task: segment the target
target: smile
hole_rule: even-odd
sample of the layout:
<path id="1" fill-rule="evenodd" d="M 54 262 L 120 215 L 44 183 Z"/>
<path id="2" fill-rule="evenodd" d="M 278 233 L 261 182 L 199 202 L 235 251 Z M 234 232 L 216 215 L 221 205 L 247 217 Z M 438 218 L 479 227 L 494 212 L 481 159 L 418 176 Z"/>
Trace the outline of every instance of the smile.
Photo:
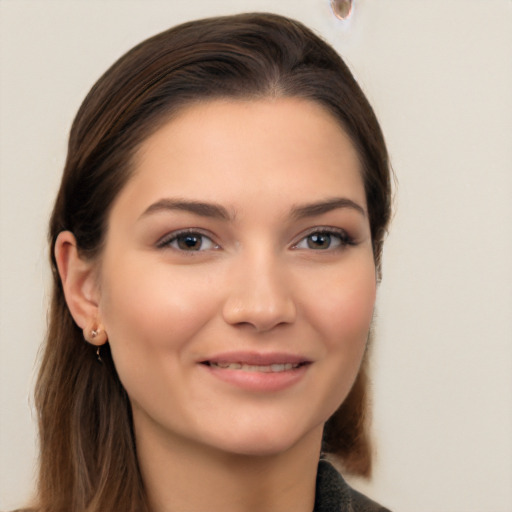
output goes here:
<path id="1" fill-rule="evenodd" d="M 225 369 L 246 371 L 247 372 L 276 373 L 288 371 L 293 370 L 300 367 L 303 363 L 285 363 L 281 364 L 259 365 L 254 365 L 242 363 L 216 362 L 208 362 L 204 364 L 206 364 L 213 367 Z"/>
<path id="2" fill-rule="evenodd" d="M 231 352 L 231 353 L 218 354 L 200 362 L 200 367 L 204 368 L 211 377 L 231 386 L 248 391 L 261 393 L 276 392 L 293 386 L 299 383 L 305 376 L 313 362 L 299 355 L 280 353 Z"/>

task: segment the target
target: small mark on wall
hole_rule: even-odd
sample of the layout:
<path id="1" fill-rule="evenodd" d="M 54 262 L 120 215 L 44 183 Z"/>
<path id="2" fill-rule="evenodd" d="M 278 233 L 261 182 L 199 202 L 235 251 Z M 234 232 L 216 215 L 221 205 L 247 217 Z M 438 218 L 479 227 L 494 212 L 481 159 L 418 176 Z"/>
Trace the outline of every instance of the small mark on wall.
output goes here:
<path id="1" fill-rule="evenodd" d="M 352 9 L 352 0 L 331 0 L 331 7 L 333 12 L 336 17 L 340 19 L 345 20 L 350 16 Z"/>

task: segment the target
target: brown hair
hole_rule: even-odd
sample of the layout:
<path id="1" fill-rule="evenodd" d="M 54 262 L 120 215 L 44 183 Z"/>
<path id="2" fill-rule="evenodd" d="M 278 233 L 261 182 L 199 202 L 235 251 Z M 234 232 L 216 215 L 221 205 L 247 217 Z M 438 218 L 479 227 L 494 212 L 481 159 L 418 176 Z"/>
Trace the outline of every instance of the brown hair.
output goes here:
<path id="1" fill-rule="evenodd" d="M 54 242 L 61 231 L 70 230 L 75 236 L 82 257 L 100 257 L 110 206 L 131 175 L 133 156 L 140 144 L 181 108 L 192 103 L 217 98 L 301 97 L 322 104 L 339 122 L 358 150 L 364 181 L 376 267 L 379 275 L 383 238 L 390 215 L 390 175 L 384 138 L 372 109 L 344 62 L 333 49 L 299 22 L 271 14 L 244 14 L 189 22 L 161 33 L 139 44 L 119 59 L 95 84 L 81 106 L 71 128 L 66 165 L 50 224 L 49 237 L 54 284 L 47 337 L 35 394 L 40 434 L 40 463 L 38 487 L 38 509 L 42 512 L 101 512 L 117 510 L 140 512 L 147 510 L 136 454 L 129 399 L 119 380 L 107 344 L 102 352 L 103 365 L 97 363 L 93 347 L 84 342 L 81 330 L 74 322 L 67 307 L 53 253 Z M 347 469 L 359 474 L 369 475 L 371 460 L 365 417 L 367 381 L 365 360 L 350 394 L 325 427 L 324 449 L 340 457 Z"/>

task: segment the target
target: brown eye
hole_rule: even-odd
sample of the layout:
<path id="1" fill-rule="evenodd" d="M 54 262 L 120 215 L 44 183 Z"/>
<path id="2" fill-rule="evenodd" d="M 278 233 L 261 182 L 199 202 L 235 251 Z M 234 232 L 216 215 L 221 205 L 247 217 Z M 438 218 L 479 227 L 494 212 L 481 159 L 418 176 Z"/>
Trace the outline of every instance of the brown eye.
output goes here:
<path id="1" fill-rule="evenodd" d="M 307 236 L 307 244 L 308 248 L 313 249 L 328 249 L 331 245 L 331 235 L 326 233 L 315 233 Z"/>
<path id="2" fill-rule="evenodd" d="M 220 247 L 213 242 L 211 238 L 199 232 L 191 231 L 181 231 L 183 232 L 172 233 L 160 240 L 157 244 L 157 248 L 169 248 L 183 252 L 196 252 L 217 249 Z"/>
<path id="3" fill-rule="evenodd" d="M 180 235 L 176 237 L 176 243 L 179 249 L 187 251 L 196 251 L 201 249 L 203 236 L 194 234 L 183 234 L 185 235 Z"/>

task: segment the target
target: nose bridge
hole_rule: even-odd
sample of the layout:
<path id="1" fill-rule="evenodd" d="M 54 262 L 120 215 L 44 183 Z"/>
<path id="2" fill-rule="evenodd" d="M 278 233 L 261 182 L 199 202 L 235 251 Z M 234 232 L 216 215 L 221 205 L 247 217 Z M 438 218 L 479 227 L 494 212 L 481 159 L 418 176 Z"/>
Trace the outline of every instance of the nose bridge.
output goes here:
<path id="1" fill-rule="evenodd" d="M 272 251 L 257 250 L 245 253 L 230 270 L 229 281 L 230 285 L 223 312 L 226 322 L 235 325 L 245 324 L 252 325 L 256 331 L 267 331 L 280 324 L 288 324 L 294 321 L 296 313 L 296 308 L 293 296 L 290 277 L 287 271 L 285 261 Z"/>

